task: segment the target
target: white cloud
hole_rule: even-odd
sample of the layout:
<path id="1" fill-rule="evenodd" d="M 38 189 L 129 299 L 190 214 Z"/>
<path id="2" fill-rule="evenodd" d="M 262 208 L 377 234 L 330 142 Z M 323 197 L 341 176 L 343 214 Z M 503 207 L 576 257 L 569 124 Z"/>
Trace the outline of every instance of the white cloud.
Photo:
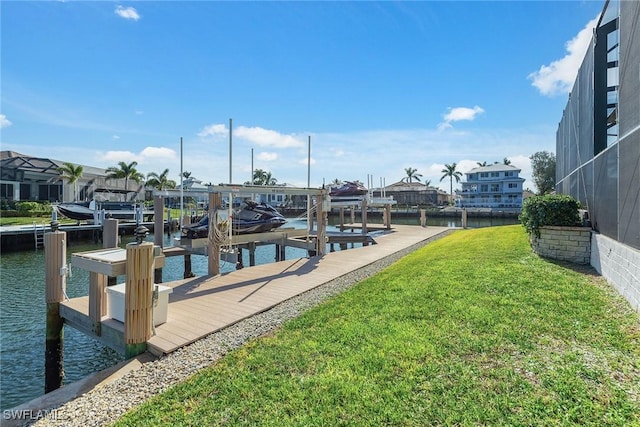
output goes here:
<path id="1" fill-rule="evenodd" d="M 115 14 L 125 19 L 128 19 L 136 21 L 140 20 L 140 16 L 134 7 L 125 7 L 118 5 L 115 10 Z"/>
<path id="2" fill-rule="evenodd" d="M 119 140 L 120 138 L 121 137 L 117 135 L 113 135 L 112 138 L 114 140 Z"/>
<path id="3" fill-rule="evenodd" d="M 262 128 L 260 127 L 248 127 L 240 126 L 234 131 L 234 135 L 238 137 L 261 146 L 265 146 L 279 148 L 304 147 L 304 142 L 291 135 L 282 134 L 276 131 Z"/>
<path id="4" fill-rule="evenodd" d="M 228 128 L 223 124 L 210 124 L 212 125 L 205 126 L 197 135 L 201 137 L 226 135 L 228 132 Z"/>
<path id="5" fill-rule="evenodd" d="M 164 147 L 145 147 L 140 153 L 141 161 L 153 159 L 164 159 L 173 160 L 179 158 L 175 150 Z"/>
<path id="6" fill-rule="evenodd" d="M 443 115 L 444 121 L 438 125 L 438 129 L 441 131 L 452 127 L 452 122 L 460 121 L 463 120 L 470 121 L 474 120 L 477 115 L 484 113 L 484 109 L 476 105 L 472 108 L 464 107 L 449 108 L 447 113 Z"/>
<path id="7" fill-rule="evenodd" d="M 274 161 L 278 159 L 278 157 L 277 153 L 269 152 L 260 152 L 257 157 L 257 160 L 269 162 Z"/>
<path id="8" fill-rule="evenodd" d="M 12 122 L 8 120 L 4 114 L 0 114 L 0 128 L 4 128 L 12 125 Z"/>
<path id="9" fill-rule="evenodd" d="M 598 17 L 597 17 L 587 23 L 585 27 L 572 39 L 566 43 L 566 54 L 563 58 L 553 61 L 548 65 L 542 65 L 539 70 L 528 75 L 528 79 L 532 80 L 532 85 L 536 87 L 543 95 L 550 96 L 568 94 L 572 87 L 579 69 L 592 38 L 594 28 L 597 23 Z"/>
<path id="10" fill-rule="evenodd" d="M 139 161 L 139 156 L 134 153 L 130 151 L 108 151 L 100 156 L 100 160 L 104 161 L 113 162 L 117 163 L 121 161 L 128 163 L 135 161 Z"/>

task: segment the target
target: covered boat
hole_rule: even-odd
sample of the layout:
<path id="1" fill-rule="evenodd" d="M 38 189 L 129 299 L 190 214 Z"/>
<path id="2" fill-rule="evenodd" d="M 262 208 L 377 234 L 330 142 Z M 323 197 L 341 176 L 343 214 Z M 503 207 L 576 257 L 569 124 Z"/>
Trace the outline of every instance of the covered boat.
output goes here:
<path id="1" fill-rule="evenodd" d="M 81 221 L 90 221 L 94 220 L 94 213 L 104 210 L 106 217 L 123 220 L 135 220 L 139 207 L 136 203 L 126 202 L 117 202 L 111 201 L 97 202 L 93 201 L 89 203 L 61 203 L 54 206 L 59 213 L 70 219 Z M 144 218 L 149 219 L 155 213 L 151 210 L 145 209 L 142 214 Z"/>
<path id="2" fill-rule="evenodd" d="M 265 203 L 258 203 L 251 201 L 247 201 L 240 209 L 233 212 L 232 217 L 232 230 L 233 234 L 245 234 L 266 232 L 279 227 L 286 223 L 286 218 L 271 206 Z M 196 223 L 184 226 L 181 233 L 188 238 L 205 238 L 208 236 L 209 224 L 209 216 L 206 215 Z"/>
<path id="3" fill-rule="evenodd" d="M 330 194 L 331 197 L 353 197 L 366 195 L 368 192 L 367 188 L 365 188 L 363 184 L 358 181 L 346 181 L 338 186 L 331 187 Z"/>

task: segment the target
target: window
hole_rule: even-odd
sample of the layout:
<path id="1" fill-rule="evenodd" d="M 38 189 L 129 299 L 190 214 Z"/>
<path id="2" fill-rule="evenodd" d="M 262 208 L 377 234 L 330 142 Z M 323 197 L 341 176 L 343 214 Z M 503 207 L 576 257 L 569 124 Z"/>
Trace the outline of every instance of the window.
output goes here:
<path id="1" fill-rule="evenodd" d="M 515 176 L 515 173 L 512 171 L 506 171 L 504 174 L 505 177 L 511 177 Z"/>
<path id="2" fill-rule="evenodd" d="M 14 194 L 14 188 L 13 184 L 0 184 L 0 197 L 4 199 L 13 200 Z"/>
<path id="3" fill-rule="evenodd" d="M 480 191 L 483 192 L 488 192 L 488 186 L 487 184 L 483 184 L 479 187 L 481 188 Z"/>
<path id="4" fill-rule="evenodd" d="M 516 183 L 509 183 L 508 186 L 508 188 L 512 189 L 515 188 L 517 189 L 518 188 L 518 184 Z"/>
<path id="5" fill-rule="evenodd" d="M 491 172 L 491 177 L 499 177 L 499 172 Z"/>
<path id="6" fill-rule="evenodd" d="M 484 173 L 480 173 L 480 177 L 482 178 L 486 178 L 488 177 L 488 173 L 486 172 L 482 172 Z"/>
<path id="7" fill-rule="evenodd" d="M 496 192 L 500 191 L 500 185 L 498 184 L 491 184 L 491 192 Z"/>

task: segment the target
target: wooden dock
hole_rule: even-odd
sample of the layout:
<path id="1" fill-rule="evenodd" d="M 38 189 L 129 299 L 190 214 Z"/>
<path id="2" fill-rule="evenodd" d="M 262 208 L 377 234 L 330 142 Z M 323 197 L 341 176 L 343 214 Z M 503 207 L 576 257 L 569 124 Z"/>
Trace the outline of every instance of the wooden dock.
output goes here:
<path id="1" fill-rule="evenodd" d="M 397 225 L 386 233 L 374 236 L 377 244 L 329 253 L 323 256 L 287 260 L 247 268 L 221 275 L 196 277 L 162 284 L 172 287 L 167 313 L 167 322 L 155 327 L 155 334 L 147 342 L 147 349 L 155 355 L 167 354 L 230 325 L 276 306 L 282 302 L 418 243 L 449 231 L 447 227 L 426 227 Z M 123 330 L 120 322 L 102 317 L 102 337 L 95 336 L 90 329 L 82 326 L 88 315 L 88 297 L 81 297 L 60 303 L 60 313 L 67 323 L 111 346 L 123 341 L 117 337 Z"/>

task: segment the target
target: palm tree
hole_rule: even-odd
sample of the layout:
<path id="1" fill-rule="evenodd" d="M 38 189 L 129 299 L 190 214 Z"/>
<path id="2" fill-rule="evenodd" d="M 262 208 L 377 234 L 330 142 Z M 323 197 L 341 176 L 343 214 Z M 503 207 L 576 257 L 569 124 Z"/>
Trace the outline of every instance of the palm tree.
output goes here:
<path id="1" fill-rule="evenodd" d="M 445 163 L 445 168 L 441 171 L 443 175 L 440 180 L 441 182 L 444 178 L 449 177 L 450 181 L 450 194 L 453 195 L 452 183 L 454 178 L 456 179 L 456 182 L 459 182 L 461 177 L 462 177 L 462 173 L 456 170 L 457 164 L 453 163 L 450 165 Z"/>
<path id="2" fill-rule="evenodd" d="M 420 178 L 422 177 L 422 174 L 417 173 L 417 169 L 409 167 L 410 168 L 405 168 L 405 172 L 407 176 L 401 180 L 410 183 L 415 179 L 416 181 L 420 182 Z"/>
<path id="3" fill-rule="evenodd" d="M 505 157 L 503 160 L 504 165 L 511 165 L 511 161 L 509 159 Z"/>
<path id="4" fill-rule="evenodd" d="M 253 185 L 264 185 L 262 186 L 276 185 L 277 179 L 273 178 L 270 171 L 265 171 L 261 169 L 255 169 L 253 175 Z"/>
<path id="5" fill-rule="evenodd" d="M 128 184 L 130 178 L 137 183 L 141 183 L 144 179 L 144 175 L 137 171 L 136 167 L 138 162 L 134 161 L 128 164 L 122 161 L 120 161 L 117 167 L 110 167 L 106 170 L 107 174 L 106 179 L 125 179 L 125 190 L 129 191 L 128 190 Z"/>
<path id="6" fill-rule="evenodd" d="M 159 174 L 152 172 L 147 175 L 147 185 L 159 190 L 172 189 L 176 188 L 177 183 L 173 180 L 168 179 L 169 169 L 165 169 L 161 174 Z"/>
<path id="7" fill-rule="evenodd" d="M 182 174 L 183 178 L 188 179 L 190 177 L 192 173 L 189 171 L 184 171 Z"/>
<path id="8" fill-rule="evenodd" d="M 80 165 L 75 165 L 68 162 L 64 162 L 63 165 L 58 168 L 58 172 L 60 175 L 60 179 L 66 180 L 70 184 L 74 184 L 74 202 L 77 201 L 78 191 L 78 179 L 82 177 L 83 173 L 83 167 Z"/>
<path id="9" fill-rule="evenodd" d="M 424 183 L 425 187 L 429 187 L 431 184 L 431 180 L 426 180 Z"/>
<path id="10" fill-rule="evenodd" d="M 479 167 L 483 167 L 487 166 L 487 162 L 485 161 L 481 162 L 477 162 L 477 164 Z"/>

